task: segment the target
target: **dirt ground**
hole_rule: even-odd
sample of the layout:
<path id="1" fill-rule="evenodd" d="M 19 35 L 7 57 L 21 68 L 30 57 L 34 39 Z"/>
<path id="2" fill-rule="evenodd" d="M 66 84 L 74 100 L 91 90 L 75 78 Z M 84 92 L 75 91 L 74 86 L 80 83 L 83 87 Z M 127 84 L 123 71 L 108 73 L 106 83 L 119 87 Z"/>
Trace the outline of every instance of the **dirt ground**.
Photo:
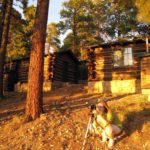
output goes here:
<path id="1" fill-rule="evenodd" d="M 150 150 L 150 102 L 147 101 L 147 97 L 141 94 L 124 95 L 98 94 L 87 94 L 87 88 L 82 85 L 75 85 L 69 86 L 44 94 L 44 109 L 45 113 L 41 115 L 41 117 L 35 121 L 23 124 L 25 100 L 26 94 L 22 93 L 6 93 L 6 97 L 0 104 L 0 150 L 81 150 L 88 122 L 90 116 L 89 114 L 90 110 L 88 106 L 94 103 L 96 103 L 98 98 L 107 100 L 110 107 L 117 113 L 123 124 L 124 132 L 117 141 L 113 149 L 116 150 Z M 96 135 L 96 136 L 89 135 L 86 142 L 85 150 L 107 150 L 107 143 L 101 143 L 100 136 Z"/>

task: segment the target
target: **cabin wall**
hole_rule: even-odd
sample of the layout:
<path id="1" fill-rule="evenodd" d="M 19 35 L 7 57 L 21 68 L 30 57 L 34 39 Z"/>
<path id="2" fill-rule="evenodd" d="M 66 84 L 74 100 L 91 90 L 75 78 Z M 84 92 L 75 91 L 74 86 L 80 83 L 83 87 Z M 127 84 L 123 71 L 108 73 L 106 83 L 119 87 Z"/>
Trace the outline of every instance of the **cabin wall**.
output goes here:
<path id="1" fill-rule="evenodd" d="M 142 71 L 141 71 L 142 85 L 141 85 L 143 89 L 147 89 L 150 88 L 150 56 L 142 58 L 141 63 Z"/>
<path id="2" fill-rule="evenodd" d="M 28 82 L 28 78 L 29 64 L 29 59 L 23 59 L 25 60 L 21 60 L 17 62 L 17 68 L 18 82 L 23 83 L 27 83 Z"/>
<path id="3" fill-rule="evenodd" d="M 130 44 L 126 45 L 118 45 L 101 47 L 93 49 L 93 53 L 91 56 L 93 57 L 89 57 L 89 66 L 94 66 L 93 67 L 92 69 L 89 67 L 89 72 L 90 72 L 88 80 L 89 93 L 118 93 L 122 94 L 131 93 L 139 93 L 141 90 L 141 66 L 140 59 L 138 56 L 139 53 L 146 51 L 145 48 L 145 44 Z M 125 48 L 129 48 L 127 47 L 132 47 L 133 51 L 133 65 L 129 66 L 114 66 L 114 54 L 115 50 Z M 92 73 L 96 73 L 94 77 L 91 76 Z M 90 52 L 88 53 L 91 53 L 91 49 Z"/>
<path id="4" fill-rule="evenodd" d="M 55 54 L 51 54 L 45 57 L 44 58 L 44 77 L 43 90 L 45 91 L 49 91 L 53 88 L 58 87 L 57 85 L 62 85 L 62 83 L 67 82 L 72 83 L 76 83 L 77 81 L 77 64 L 70 54 L 71 53 L 61 53 L 63 54 L 59 54 L 58 53 L 57 58 Z M 28 87 L 28 80 L 29 62 L 29 58 L 25 58 L 27 59 L 17 60 L 10 63 L 5 64 L 4 81 L 4 87 L 5 91 L 13 91 L 13 90 L 21 92 L 26 92 Z M 67 64 L 67 67 L 64 71 L 65 66 L 63 66 Z M 64 78 L 65 76 L 66 78 L 66 79 Z M 59 80 L 59 84 L 58 83 Z"/>
<path id="5" fill-rule="evenodd" d="M 63 54 L 61 55 L 56 56 L 55 63 L 54 62 L 53 72 L 54 76 L 53 77 L 53 81 L 69 82 L 70 83 L 77 83 L 77 65 L 73 59 L 68 55 Z"/>
<path id="6" fill-rule="evenodd" d="M 18 79 L 17 77 L 17 82 L 14 86 L 14 90 L 20 92 L 26 92 L 28 88 L 28 80 L 29 64 L 29 58 L 21 60 L 19 60 L 17 62 L 17 68 L 16 72 Z M 48 68 L 50 60 L 49 56 L 45 57 L 44 58 L 44 76 L 43 91 L 50 91 L 51 89 L 51 81 L 48 80 L 47 78 L 48 78 L 50 73 L 49 72 L 49 68 Z"/>
<path id="7" fill-rule="evenodd" d="M 149 95 L 149 101 L 150 99 L 150 56 L 146 56 L 148 57 L 143 57 L 141 60 L 141 67 L 142 69 L 141 74 L 141 78 L 142 80 L 141 81 L 142 93 L 148 95 Z"/>
<path id="8" fill-rule="evenodd" d="M 17 67 L 17 63 L 15 62 L 11 63 L 13 62 L 11 62 L 7 63 L 4 67 L 4 72 L 3 77 L 4 75 L 3 80 L 3 87 L 5 91 L 13 91 L 14 89 L 14 83 L 18 83 L 17 82 L 18 75 L 16 73 Z"/>
<path id="9" fill-rule="evenodd" d="M 48 56 L 44 57 L 44 81 L 47 81 L 52 80 L 53 76 L 53 71 L 55 59 L 55 54 L 50 54 L 52 55 L 46 55 Z"/>

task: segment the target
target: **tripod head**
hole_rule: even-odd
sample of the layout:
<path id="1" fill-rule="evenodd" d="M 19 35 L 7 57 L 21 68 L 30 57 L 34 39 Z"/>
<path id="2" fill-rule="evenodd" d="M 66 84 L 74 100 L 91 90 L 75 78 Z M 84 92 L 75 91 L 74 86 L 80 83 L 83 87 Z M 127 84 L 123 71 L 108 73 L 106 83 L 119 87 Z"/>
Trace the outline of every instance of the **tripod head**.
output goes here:
<path id="1" fill-rule="evenodd" d="M 91 112 L 94 110 L 96 110 L 96 105 L 95 104 L 91 104 L 89 107 Z"/>
<path id="2" fill-rule="evenodd" d="M 95 104 L 91 104 L 89 107 L 90 111 L 89 116 L 90 114 L 93 119 L 95 116 L 96 109 L 96 105 Z"/>

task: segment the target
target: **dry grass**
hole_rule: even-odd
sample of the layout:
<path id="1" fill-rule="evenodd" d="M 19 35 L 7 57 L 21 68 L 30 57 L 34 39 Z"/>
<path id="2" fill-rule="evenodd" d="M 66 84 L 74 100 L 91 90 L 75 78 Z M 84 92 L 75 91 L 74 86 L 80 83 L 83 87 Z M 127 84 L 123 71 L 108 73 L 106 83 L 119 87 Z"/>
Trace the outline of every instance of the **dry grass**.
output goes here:
<path id="1" fill-rule="evenodd" d="M 124 129 L 124 134 L 120 138 L 116 144 L 114 150 L 150 150 L 150 102 L 147 101 L 147 97 L 140 94 L 130 95 L 126 96 L 118 97 L 111 95 L 91 95 L 87 94 L 85 90 L 81 90 L 81 87 L 74 87 L 72 88 L 68 88 L 67 92 L 62 89 L 45 95 L 45 109 L 46 113 L 42 115 L 39 119 L 35 120 L 35 121 L 24 124 L 22 122 L 24 115 L 23 111 L 24 105 L 24 101 L 19 99 L 20 98 L 19 94 L 11 99 L 18 99 L 10 104 L 11 96 L 9 97 L 9 101 L 3 102 L 0 109 L 1 120 L 0 121 L 0 150 L 81 150 L 89 116 L 89 110 L 86 102 L 92 103 L 94 98 L 106 98 L 112 100 L 107 103 L 114 111 L 116 111 L 119 117 L 122 121 Z M 86 150 L 107 150 L 107 145 L 100 142 L 100 137 L 96 136 L 92 136 L 88 138 L 86 145 Z M 65 101 L 62 106 L 59 102 L 60 109 L 51 103 L 57 101 L 57 100 L 61 102 Z M 7 107 L 7 102 L 9 107 Z"/>

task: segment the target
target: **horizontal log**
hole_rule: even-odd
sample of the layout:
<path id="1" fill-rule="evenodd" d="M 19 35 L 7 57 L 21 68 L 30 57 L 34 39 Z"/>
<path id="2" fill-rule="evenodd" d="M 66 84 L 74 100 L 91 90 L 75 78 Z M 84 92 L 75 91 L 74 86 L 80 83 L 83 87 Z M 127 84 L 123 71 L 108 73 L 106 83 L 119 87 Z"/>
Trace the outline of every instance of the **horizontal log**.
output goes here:
<path id="1" fill-rule="evenodd" d="M 67 76 L 70 78 L 75 78 L 76 77 L 76 73 L 74 73 L 68 72 Z M 55 71 L 54 74 L 54 75 L 58 76 L 56 75 L 61 76 L 63 77 L 64 75 L 64 73 L 59 71 Z"/>
<path id="2" fill-rule="evenodd" d="M 130 73 L 124 74 L 117 74 L 111 73 L 113 74 L 96 74 L 96 77 L 99 78 L 108 78 L 117 79 L 121 79 L 134 78 L 140 77 L 140 74 L 131 73 L 130 75 Z"/>
<path id="3" fill-rule="evenodd" d="M 23 71 L 25 72 L 19 72 L 18 75 L 21 75 L 28 74 L 28 71 Z"/>
<path id="4" fill-rule="evenodd" d="M 54 68 L 59 70 L 63 70 L 64 68 L 64 66 L 62 65 L 54 65 Z M 68 68 L 69 72 L 70 70 L 74 71 L 72 70 L 78 70 L 76 68 L 78 67 L 74 66 L 70 66 L 69 64 Z"/>
<path id="5" fill-rule="evenodd" d="M 23 70 L 24 69 L 20 70 L 19 69 L 18 74 L 26 72 L 28 72 L 29 69 L 25 69 Z"/>
<path id="6" fill-rule="evenodd" d="M 58 66 L 63 66 L 64 68 L 64 63 L 62 61 L 58 62 L 59 61 L 55 62 L 55 64 L 53 65 Z M 69 66 L 75 67 L 77 65 L 75 63 L 67 62 Z"/>

